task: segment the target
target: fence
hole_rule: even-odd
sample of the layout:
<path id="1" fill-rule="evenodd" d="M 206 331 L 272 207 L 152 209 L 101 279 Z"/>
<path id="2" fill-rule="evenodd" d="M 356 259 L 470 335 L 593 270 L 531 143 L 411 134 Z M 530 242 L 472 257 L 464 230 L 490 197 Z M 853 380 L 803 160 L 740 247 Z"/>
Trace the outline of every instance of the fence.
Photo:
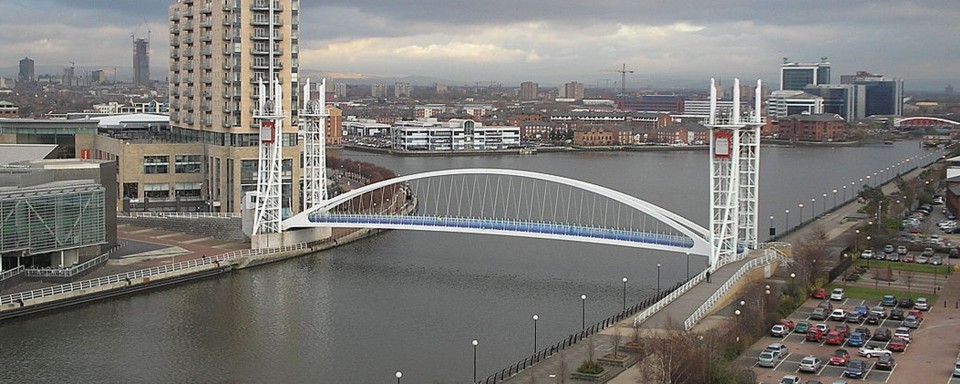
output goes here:
<path id="1" fill-rule="evenodd" d="M 776 261 L 788 262 L 788 259 L 773 248 L 766 248 L 763 256 L 748 261 L 735 273 L 690 316 L 684 322 L 685 329 L 689 330 L 701 320 L 727 292 L 729 292 L 745 274 L 760 266 L 766 265 Z"/>
<path id="2" fill-rule="evenodd" d="M 125 213 L 118 213 L 118 217 L 129 217 L 133 218 L 142 217 L 175 217 L 198 218 L 237 218 L 242 216 L 238 213 L 226 212 L 127 212 Z"/>
<path id="3" fill-rule="evenodd" d="M 120 243 L 103 254 L 95 258 L 69 268 L 41 269 L 30 268 L 25 270 L 26 277 L 72 277 L 105 262 L 109 259 L 110 255 L 114 253 L 122 247 L 125 243 Z"/>
<path id="4" fill-rule="evenodd" d="M 18 266 L 18 267 L 0 273 L 0 282 L 18 275 L 24 271 L 26 267 L 22 266 Z"/>
<path id="5" fill-rule="evenodd" d="M 611 316 L 585 329 L 543 349 L 479 381 L 474 384 L 495 384 L 503 381 L 538 362 L 576 344 L 576 343 L 613 325 L 662 300 L 690 281 L 678 283 L 674 286 L 637 304 Z"/>
<path id="6" fill-rule="evenodd" d="M 669 294 L 646 309 L 637 316 L 634 321 L 634 327 L 638 326 L 664 308 L 689 290 L 698 283 L 705 279 L 707 271 L 705 270 L 698 274 L 678 288 L 674 290 Z"/>
<path id="7" fill-rule="evenodd" d="M 24 300 L 36 299 L 86 289 L 117 283 L 123 281 L 128 282 L 132 279 L 144 278 L 196 267 L 206 265 L 215 264 L 219 266 L 222 262 L 238 259 L 244 257 L 300 250 L 309 248 L 306 242 L 284 247 L 235 251 L 224 254 L 159 266 L 87 280 L 0 296 L 0 305 L 18 302 L 22 304 Z"/>

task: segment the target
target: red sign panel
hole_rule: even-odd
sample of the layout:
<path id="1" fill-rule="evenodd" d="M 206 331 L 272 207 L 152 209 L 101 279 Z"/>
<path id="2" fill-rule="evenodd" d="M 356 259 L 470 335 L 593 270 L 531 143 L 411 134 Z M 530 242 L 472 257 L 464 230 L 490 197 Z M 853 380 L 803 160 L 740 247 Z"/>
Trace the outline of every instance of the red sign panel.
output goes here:
<path id="1" fill-rule="evenodd" d="M 718 131 L 714 133 L 713 141 L 714 155 L 715 158 L 728 158 L 731 156 L 732 148 L 732 133 L 728 131 Z"/>
<path id="2" fill-rule="evenodd" d="M 260 142 L 269 144 L 274 142 L 275 124 L 273 121 L 261 122 L 260 135 Z"/>
<path id="3" fill-rule="evenodd" d="M 82 149 L 80 158 L 85 160 L 89 160 L 90 158 L 90 150 L 88 149 Z"/>

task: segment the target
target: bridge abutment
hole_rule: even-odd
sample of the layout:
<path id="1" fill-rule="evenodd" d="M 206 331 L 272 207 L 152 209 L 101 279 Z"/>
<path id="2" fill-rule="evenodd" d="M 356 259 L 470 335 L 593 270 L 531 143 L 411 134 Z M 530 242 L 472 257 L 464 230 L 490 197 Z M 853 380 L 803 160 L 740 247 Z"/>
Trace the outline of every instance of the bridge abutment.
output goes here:
<path id="1" fill-rule="evenodd" d="M 301 243 L 309 243 L 327 239 L 332 237 L 332 228 L 328 227 L 311 227 L 292 230 L 288 230 L 278 233 L 264 233 L 251 235 L 251 249 L 273 248 L 285 246 L 290 246 Z"/>

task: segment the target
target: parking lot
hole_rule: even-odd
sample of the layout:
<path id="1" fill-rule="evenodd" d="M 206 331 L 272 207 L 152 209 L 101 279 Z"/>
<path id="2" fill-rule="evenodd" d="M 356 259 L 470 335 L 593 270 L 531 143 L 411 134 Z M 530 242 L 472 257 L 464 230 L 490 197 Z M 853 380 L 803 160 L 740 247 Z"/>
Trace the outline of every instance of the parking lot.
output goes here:
<path id="1" fill-rule="evenodd" d="M 938 336 L 929 339 L 930 333 L 942 331 L 946 328 L 955 330 L 960 322 L 953 319 L 960 313 L 956 308 L 931 305 L 929 311 L 923 312 L 924 318 L 919 327 L 911 330 L 911 340 L 903 352 L 893 351 L 891 355 L 895 360 L 895 366 L 890 370 L 877 369 L 877 358 L 858 356 L 859 347 L 846 346 L 848 338 L 844 338 L 842 345 L 829 345 L 824 342 L 807 341 L 804 334 L 792 332 L 782 338 L 768 335 L 759 340 L 747 351 L 742 354 L 738 363 L 744 366 L 751 366 L 761 383 L 777 383 L 784 375 L 798 375 L 804 383 L 810 380 L 818 380 L 826 384 L 839 381 L 891 383 L 902 382 L 960 384 L 960 378 L 951 377 L 954 358 L 960 359 L 960 347 L 957 343 L 958 338 L 954 336 L 946 346 L 953 349 L 952 354 L 936 356 L 937 363 L 933 364 L 928 353 L 937 353 L 925 345 L 945 346 L 944 340 L 937 340 Z M 856 324 L 831 320 L 811 320 L 810 316 L 820 299 L 810 299 L 788 318 L 795 322 L 806 321 L 812 326 L 823 323 L 833 330 L 837 325 L 846 324 L 852 329 L 866 326 L 872 337 L 878 328 L 888 328 L 892 331 L 901 326 L 902 321 L 885 318 L 878 324 L 867 324 L 864 320 Z M 845 366 L 828 365 L 832 353 L 839 348 L 847 350 L 851 360 L 864 360 L 866 370 L 862 378 L 856 379 L 844 377 Z M 775 363 L 773 368 L 759 367 L 757 357 L 770 343 L 781 343 L 787 346 L 789 353 Z M 832 301 L 833 307 L 849 311 L 861 305 L 871 308 L 878 306 L 880 302 L 853 298 L 846 298 L 840 301 Z M 814 373 L 799 371 L 799 364 L 805 356 L 816 356 L 825 364 Z M 887 349 L 890 341 L 875 341 L 871 339 L 864 343 Z M 909 375 L 899 374 L 902 364 L 910 365 Z M 915 371 L 921 371 L 921 377 L 912 376 Z M 901 308 L 906 313 L 911 308 Z M 955 335 L 954 330 L 946 334 Z M 889 312 L 893 307 L 885 307 Z M 918 344 L 923 348 L 917 349 Z M 942 314 L 937 312 L 951 312 Z M 924 366 L 912 367 L 920 364 Z"/>

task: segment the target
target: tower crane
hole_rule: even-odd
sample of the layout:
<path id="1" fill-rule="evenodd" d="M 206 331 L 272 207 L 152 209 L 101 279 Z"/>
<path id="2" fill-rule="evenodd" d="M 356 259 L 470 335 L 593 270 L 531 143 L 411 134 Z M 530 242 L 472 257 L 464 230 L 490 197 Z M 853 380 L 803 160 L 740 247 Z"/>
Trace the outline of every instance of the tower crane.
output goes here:
<path id="1" fill-rule="evenodd" d="M 611 70 L 607 69 L 603 70 L 600 70 L 600 72 L 613 73 L 621 73 L 621 89 L 620 96 L 622 97 L 626 95 L 625 86 L 626 76 L 629 72 L 631 74 L 636 72 L 633 70 L 626 70 L 626 65 L 624 62 L 621 69 L 617 69 Z"/>

